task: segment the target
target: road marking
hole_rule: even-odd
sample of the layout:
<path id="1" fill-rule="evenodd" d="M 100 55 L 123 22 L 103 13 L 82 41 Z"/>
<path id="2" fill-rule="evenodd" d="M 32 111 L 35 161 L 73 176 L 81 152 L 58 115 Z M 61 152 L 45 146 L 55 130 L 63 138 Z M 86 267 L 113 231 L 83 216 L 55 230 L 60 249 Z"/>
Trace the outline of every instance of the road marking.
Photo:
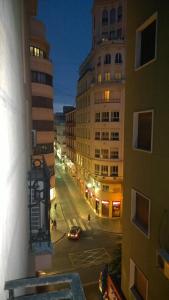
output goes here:
<path id="1" fill-rule="evenodd" d="M 67 223 L 69 228 L 73 227 L 72 226 L 71 222 L 68 218 L 67 221 Z"/>
<path id="2" fill-rule="evenodd" d="M 78 220 L 83 231 L 86 231 L 86 229 L 83 223 L 82 224 L 82 220 L 78 219 L 80 220 Z"/>
<path id="3" fill-rule="evenodd" d="M 86 222 L 86 227 L 90 230 L 91 230 L 91 226 L 87 223 Z"/>
<path id="4" fill-rule="evenodd" d="M 76 220 L 77 219 L 74 219 L 72 220 L 74 225 L 77 226 L 78 226 L 78 224 Z"/>

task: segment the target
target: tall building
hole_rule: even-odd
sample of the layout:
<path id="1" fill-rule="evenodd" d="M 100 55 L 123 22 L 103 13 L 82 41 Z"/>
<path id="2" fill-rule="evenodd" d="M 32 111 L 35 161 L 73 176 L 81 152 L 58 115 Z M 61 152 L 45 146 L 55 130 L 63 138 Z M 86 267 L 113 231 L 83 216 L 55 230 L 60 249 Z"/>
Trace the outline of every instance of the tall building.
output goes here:
<path id="1" fill-rule="evenodd" d="M 72 176 L 76 176 L 76 136 L 76 110 L 73 106 L 72 110 L 71 110 L 66 113 L 65 114 L 66 123 L 65 124 L 65 130 L 66 148 L 66 157 L 65 162 L 68 168 L 68 169 Z"/>
<path id="2" fill-rule="evenodd" d="M 122 289 L 127 299 L 159 300 L 169 300 L 169 203 L 168 199 L 169 191 L 168 178 L 169 156 L 169 142 L 168 138 L 169 116 L 169 94 L 168 73 L 169 61 L 168 57 L 169 49 L 169 45 L 167 42 L 169 38 L 169 32 L 168 28 L 169 22 L 169 2 L 164 0 L 162 4 L 158 1 L 149 0 L 135 1 L 128 0 L 127 3 L 127 36 L 126 85 L 125 126 L 125 150 L 124 154 L 125 164 L 123 225 L 124 231 L 122 255 Z"/>
<path id="3" fill-rule="evenodd" d="M 118 217 L 121 215 L 123 194 L 123 142 L 124 120 L 125 82 L 125 1 L 121 0 L 95 0 L 93 6 L 92 12 L 93 24 L 93 45 L 89 54 L 80 67 L 78 85 L 76 104 L 76 147 L 77 155 L 76 160 L 77 176 L 80 181 L 81 189 L 90 202 L 92 207 L 99 216 L 110 217 Z"/>
<path id="4" fill-rule="evenodd" d="M 43 23 L 32 17 L 31 22 L 31 35 L 30 46 L 31 64 L 32 86 L 32 118 L 33 122 L 32 126 L 33 140 L 33 157 L 36 158 L 43 155 L 46 162 L 50 170 L 50 200 L 55 199 L 55 183 L 54 160 L 54 124 L 53 101 L 53 88 L 52 65 L 51 61 L 49 58 L 49 45 L 45 37 L 45 29 Z"/>
<path id="5" fill-rule="evenodd" d="M 29 30 L 28 26 L 30 17 L 36 10 L 36 1 L 26 1 L 0 0 L 0 18 L 1 38 L 0 55 L 1 59 L 0 78 L 0 118 L 1 122 L 0 131 L 1 142 L 0 155 L 1 174 L 0 179 L 0 274 L 0 300 L 6 300 L 8 296 L 4 289 L 5 281 L 17 278 L 25 277 L 28 272 L 29 242 L 29 230 L 27 180 L 28 171 L 30 170 L 31 144 L 31 106 L 30 81 L 29 50 Z"/>

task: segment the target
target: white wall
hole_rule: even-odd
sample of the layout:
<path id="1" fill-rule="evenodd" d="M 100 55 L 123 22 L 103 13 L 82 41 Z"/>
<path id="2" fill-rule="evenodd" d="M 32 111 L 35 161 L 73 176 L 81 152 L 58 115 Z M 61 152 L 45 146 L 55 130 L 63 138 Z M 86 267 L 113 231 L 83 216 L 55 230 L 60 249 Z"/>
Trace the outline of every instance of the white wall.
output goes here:
<path id="1" fill-rule="evenodd" d="M 23 14 L 23 9 L 22 5 L 24 1 L 18 0 L 0 0 L 0 140 L 1 144 L 0 149 L 0 300 L 7 299 L 4 289 L 4 281 L 19 278 L 25 276 L 27 272 L 28 244 L 29 235 L 28 234 L 28 213 L 27 176 L 27 172 L 29 168 L 29 160 L 30 156 L 29 151 L 30 146 L 29 116 L 30 99 L 25 92 L 29 90 L 26 84 L 27 80 L 27 75 L 25 62 L 23 56 L 23 47 L 25 47 L 24 28 L 23 24 L 25 21 Z"/>

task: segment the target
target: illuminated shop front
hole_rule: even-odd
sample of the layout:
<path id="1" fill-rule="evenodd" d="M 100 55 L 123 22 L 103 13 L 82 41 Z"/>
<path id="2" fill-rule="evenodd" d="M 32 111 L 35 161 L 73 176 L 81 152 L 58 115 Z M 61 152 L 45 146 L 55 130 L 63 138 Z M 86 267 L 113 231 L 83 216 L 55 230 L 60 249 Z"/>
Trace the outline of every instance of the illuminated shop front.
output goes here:
<path id="1" fill-rule="evenodd" d="M 109 217 L 109 201 L 107 200 L 103 200 L 101 201 L 102 205 L 102 216 Z"/>

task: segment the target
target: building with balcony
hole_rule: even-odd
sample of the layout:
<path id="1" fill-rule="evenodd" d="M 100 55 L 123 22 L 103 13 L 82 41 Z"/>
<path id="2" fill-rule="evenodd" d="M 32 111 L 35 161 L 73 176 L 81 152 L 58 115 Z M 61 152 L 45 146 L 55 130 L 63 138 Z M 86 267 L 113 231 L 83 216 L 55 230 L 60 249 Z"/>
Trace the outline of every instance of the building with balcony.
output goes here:
<path id="1" fill-rule="evenodd" d="M 92 14 L 93 22 L 93 37 L 92 48 L 89 54 L 80 67 L 76 103 L 76 160 L 77 176 L 79 179 L 82 191 L 88 199 L 92 207 L 99 216 L 110 217 L 120 217 L 122 209 L 123 191 L 123 153 L 124 119 L 125 85 L 125 1 L 105 0 L 103 1 L 95 0 L 93 6 Z"/>
<path id="2" fill-rule="evenodd" d="M 76 163 L 75 165 L 76 159 L 76 110 L 73 106 L 71 110 L 69 112 L 65 113 L 66 122 L 65 124 L 65 128 L 66 146 L 66 158 L 65 162 L 72 176 L 76 176 Z"/>
<path id="3" fill-rule="evenodd" d="M 45 29 L 43 23 L 32 17 L 31 22 L 31 34 L 30 45 L 31 67 L 32 91 L 32 126 L 33 148 L 33 157 L 37 158 L 42 155 L 43 155 L 46 162 L 50 170 L 50 198 L 51 200 L 55 198 L 55 182 L 54 159 L 54 124 L 53 101 L 53 83 L 52 68 L 52 64 L 49 58 L 49 45 L 45 37 Z"/>
<path id="4" fill-rule="evenodd" d="M 124 159 L 125 163 L 124 190 L 123 223 L 124 231 L 122 253 L 122 288 L 127 300 L 133 299 L 154 300 L 161 299 L 165 300 L 169 299 L 169 204 L 168 196 L 169 192 L 168 178 L 169 156 L 169 142 L 168 138 L 169 118 L 169 94 L 168 73 L 169 61 L 168 57 L 169 49 L 169 44 L 166 42 L 169 38 L 169 32 L 168 28 L 169 20 L 168 16 L 169 8 L 169 1 L 164 1 L 162 5 L 157 1 L 135 0 L 137 1 L 127 1 L 127 36 L 126 83 L 125 128 Z"/>

